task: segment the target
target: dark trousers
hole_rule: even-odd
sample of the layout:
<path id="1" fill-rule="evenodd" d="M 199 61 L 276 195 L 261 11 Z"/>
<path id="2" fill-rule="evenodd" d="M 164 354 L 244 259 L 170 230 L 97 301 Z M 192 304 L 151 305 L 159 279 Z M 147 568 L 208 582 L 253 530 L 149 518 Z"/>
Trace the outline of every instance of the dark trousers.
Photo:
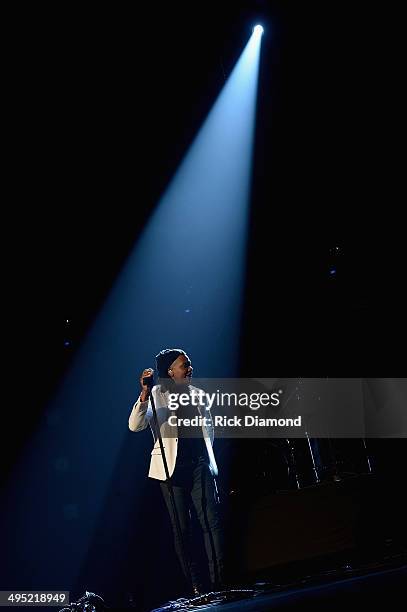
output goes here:
<path id="1" fill-rule="evenodd" d="M 224 544 L 216 485 L 207 460 L 201 457 L 190 465 L 177 465 L 173 477 L 171 478 L 176 508 L 178 513 L 184 545 L 193 585 L 199 587 L 203 586 L 203 580 L 192 544 L 191 517 L 190 511 L 194 508 L 203 532 L 206 552 L 208 560 L 210 578 L 213 586 L 221 585 L 224 580 Z M 161 488 L 171 519 L 175 543 L 175 548 L 185 576 L 189 580 L 189 573 L 184 564 L 181 546 L 177 530 L 167 482 L 160 482 Z"/>

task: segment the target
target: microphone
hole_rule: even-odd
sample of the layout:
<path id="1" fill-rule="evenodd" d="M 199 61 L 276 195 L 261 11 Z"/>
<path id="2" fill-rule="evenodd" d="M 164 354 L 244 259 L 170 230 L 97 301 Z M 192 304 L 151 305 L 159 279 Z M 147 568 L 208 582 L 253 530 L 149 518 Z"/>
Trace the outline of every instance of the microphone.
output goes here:
<path id="1" fill-rule="evenodd" d="M 143 377 L 143 385 L 146 385 L 150 390 L 153 388 L 154 384 L 154 374 L 151 375 L 146 377 Z"/>

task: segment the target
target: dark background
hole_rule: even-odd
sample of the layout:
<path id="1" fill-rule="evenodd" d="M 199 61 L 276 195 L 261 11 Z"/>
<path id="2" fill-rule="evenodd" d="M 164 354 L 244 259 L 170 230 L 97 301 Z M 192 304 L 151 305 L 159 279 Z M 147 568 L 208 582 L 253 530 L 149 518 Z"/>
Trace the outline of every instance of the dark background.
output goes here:
<path id="1" fill-rule="evenodd" d="M 405 325 L 405 234 L 403 214 L 402 154 L 405 140 L 402 133 L 403 83 L 401 16 L 386 4 L 369 5 L 259 1 L 150 4 L 126 10 L 122 6 L 92 9 L 71 6 L 21 9 L 5 21 L 9 36 L 5 57 L 5 126 L 10 131 L 4 167 L 8 186 L 3 213 L 4 301 L 10 306 L 3 319 L 3 335 L 11 340 L 3 350 L 11 370 L 9 399 L 4 406 L 3 437 L 4 473 L 13 465 L 44 410 L 45 403 L 73 359 L 120 269 L 241 53 L 255 23 L 261 22 L 265 28 L 261 57 L 248 260 L 240 357 L 241 375 L 388 377 L 404 376 Z M 392 491 L 398 494 L 403 473 L 404 440 L 377 443 L 378 469 Z"/>
<path id="2" fill-rule="evenodd" d="M 13 169 L 8 210 L 11 219 L 4 225 L 6 276 L 10 275 L 12 316 L 4 321 L 16 349 L 17 380 L 23 373 L 29 393 L 39 407 L 71 359 L 144 225 L 234 65 L 256 22 L 264 24 L 260 73 L 249 248 L 241 358 L 242 375 L 278 371 L 283 375 L 402 376 L 399 350 L 405 340 L 404 256 L 405 244 L 400 174 L 401 40 L 398 29 L 399 16 L 391 9 L 343 7 L 324 3 L 236 2 L 142 7 L 130 12 L 120 9 L 28 9 L 9 20 L 11 41 L 7 54 L 11 135 L 9 156 Z"/>

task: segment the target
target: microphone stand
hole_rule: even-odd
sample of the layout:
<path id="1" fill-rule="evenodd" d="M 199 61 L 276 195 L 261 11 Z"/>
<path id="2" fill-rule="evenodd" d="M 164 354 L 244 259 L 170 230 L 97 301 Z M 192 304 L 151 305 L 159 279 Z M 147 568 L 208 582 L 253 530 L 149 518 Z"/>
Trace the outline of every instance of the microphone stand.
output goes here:
<path id="1" fill-rule="evenodd" d="M 178 512 L 176 507 L 172 483 L 171 478 L 169 474 L 168 465 L 165 453 L 163 442 L 159 425 L 155 403 L 152 391 L 153 382 L 153 378 L 151 375 L 151 381 L 149 376 L 145 381 L 149 387 L 150 393 L 149 397 L 152 407 L 153 417 L 161 452 L 169 495 L 176 527 L 177 535 L 179 539 L 182 557 L 184 565 L 187 570 L 188 577 L 192 586 L 194 587 L 191 572 L 190 563 L 182 533 Z"/>

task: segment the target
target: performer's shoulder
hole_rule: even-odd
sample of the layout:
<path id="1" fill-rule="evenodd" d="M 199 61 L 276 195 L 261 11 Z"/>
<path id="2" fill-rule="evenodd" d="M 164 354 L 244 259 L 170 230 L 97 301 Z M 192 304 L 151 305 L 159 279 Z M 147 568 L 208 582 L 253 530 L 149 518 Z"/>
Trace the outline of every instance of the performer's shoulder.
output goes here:
<path id="1" fill-rule="evenodd" d="M 189 388 L 191 392 L 198 393 L 203 393 L 203 390 L 198 387 L 197 387 L 193 385 L 189 385 Z"/>
<path id="2" fill-rule="evenodd" d="M 159 394 L 164 395 L 166 392 L 163 391 L 161 386 L 159 383 L 158 385 L 154 385 L 152 389 L 152 393 L 155 395 Z"/>

